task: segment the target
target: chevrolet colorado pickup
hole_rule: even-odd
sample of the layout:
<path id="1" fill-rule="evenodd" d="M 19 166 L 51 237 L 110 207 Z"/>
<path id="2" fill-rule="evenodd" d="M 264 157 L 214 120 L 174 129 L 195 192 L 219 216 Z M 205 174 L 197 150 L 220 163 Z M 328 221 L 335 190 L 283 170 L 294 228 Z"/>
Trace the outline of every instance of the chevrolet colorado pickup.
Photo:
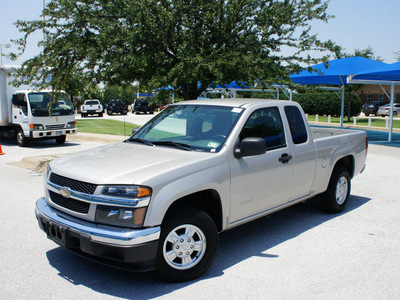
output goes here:
<path id="1" fill-rule="evenodd" d="M 186 101 L 170 106 L 152 119 L 125 141 L 66 156 L 51 162 L 44 176 L 45 196 L 37 201 L 35 211 L 40 228 L 56 243 L 83 256 L 116 266 L 142 270 L 154 269 L 164 278 L 174 281 L 189 280 L 201 275 L 213 263 L 218 247 L 218 233 L 319 195 L 324 209 L 333 213 L 341 212 L 349 200 L 351 179 L 363 170 L 366 160 L 368 140 L 364 131 L 323 128 L 310 128 L 301 107 L 296 102 L 284 101 L 244 99 Z M 86 163 L 89 158 L 93 163 Z"/>

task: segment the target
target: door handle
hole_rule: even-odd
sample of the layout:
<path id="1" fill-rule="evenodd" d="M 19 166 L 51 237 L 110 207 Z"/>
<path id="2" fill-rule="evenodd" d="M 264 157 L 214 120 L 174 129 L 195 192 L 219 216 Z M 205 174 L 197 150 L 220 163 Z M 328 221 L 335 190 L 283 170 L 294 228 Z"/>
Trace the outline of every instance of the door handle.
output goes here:
<path id="1" fill-rule="evenodd" d="M 279 161 L 283 163 L 284 164 L 288 163 L 292 158 L 292 156 L 286 153 L 284 153 L 284 155 L 283 153 L 279 159 Z"/>

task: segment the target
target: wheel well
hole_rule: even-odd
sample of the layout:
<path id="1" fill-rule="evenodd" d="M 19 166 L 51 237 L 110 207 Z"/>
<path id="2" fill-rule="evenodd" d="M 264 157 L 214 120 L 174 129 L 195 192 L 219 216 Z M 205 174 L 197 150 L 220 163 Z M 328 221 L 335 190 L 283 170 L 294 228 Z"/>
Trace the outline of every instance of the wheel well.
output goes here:
<path id="1" fill-rule="evenodd" d="M 336 162 L 334 169 L 338 166 L 342 166 L 346 168 L 347 169 L 349 173 L 351 178 L 353 178 L 354 172 L 354 157 L 350 155 L 345 157 L 344 157 L 340 159 L 340 160 Z"/>
<path id="2" fill-rule="evenodd" d="M 195 207 L 202 210 L 208 214 L 213 220 L 219 232 L 222 230 L 222 213 L 221 200 L 219 194 L 214 190 L 205 190 L 203 191 L 197 192 L 193 194 L 188 195 L 177 200 L 169 207 L 167 212 L 164 218 L 165 219 L 168 214 L 172 211 L 177 210 L 183 206 L 190 206 Z"/>

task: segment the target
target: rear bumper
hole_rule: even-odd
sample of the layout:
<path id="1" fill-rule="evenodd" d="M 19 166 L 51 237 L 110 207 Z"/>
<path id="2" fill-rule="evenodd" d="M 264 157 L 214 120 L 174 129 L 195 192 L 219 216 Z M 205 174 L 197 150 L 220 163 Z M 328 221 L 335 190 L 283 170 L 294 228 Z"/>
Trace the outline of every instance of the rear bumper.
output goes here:
<path id="1" fill-rule="evenodd" d="M 35 212 L 40 228 L 47 234 L 48 238 L 52 240 L 61 246 L 88 258 L 99 262 L 105 264 L 125 269 L 136 270 L 138 269 L 143 270 L 152 269 L 156 255 L 158 246 L 158 241 L 160 234 L 160 227 L 141 229 L 124 228 L 97 224 L 75 218 L 56 210 L 49 206 L 44 198 L 40 198 L 36 204 Z"/>
<path id="2" fill-rule="evenodd" d="M 81 110 L 81 113 L 88 114 L 96 114 L 101 113 L 104 111 L 101 109 L 98 109 L 94 110 Z"/>

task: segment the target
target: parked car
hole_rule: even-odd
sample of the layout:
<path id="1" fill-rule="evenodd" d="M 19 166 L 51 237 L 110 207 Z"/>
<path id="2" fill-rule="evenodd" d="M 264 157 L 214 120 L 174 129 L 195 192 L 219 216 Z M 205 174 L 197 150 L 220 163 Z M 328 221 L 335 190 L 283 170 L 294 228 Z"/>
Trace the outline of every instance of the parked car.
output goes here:
<path id="1" fill-rule="evenodd" d="M 155 106 L 149 103 L 148 99 L 136 99 L 132 105 L 132 113 L 134 113 L 138 114 L 142 112 L 146 114 L 147 113 L 153 114 L 155 109 Z"/>
<path id="2" fill-rule="evenodd" d="M 114 113 L 119 113 L 123 115 L 127 115 L 128 109 L 128 107 L 124 101 L 117 99 L 112 99 L 114 100 L 110 100 L 107 106 L 107 115 L 111 115 Z"/>
<path id="3" fill-rule="evenodd" d="M 390 114 L 390 104 L 388 104 L 381 106 L 378 110 L 377 115 L 379 115 L 383 117 L 385 116 L 389 116 Z M 393 116 L 398 116 L 400 112 L 400 103 L 394 103 L 393 112 Z"/>
<path id="4" fill-rule="evenodd" d="M 95 99 L 90 99 L 92 100 L 86 100 L 85 102 L 81 107 L 81 117 L 83 118 L 89 116 L 87 115 L 92 115 L 96 114 L 100 117 L 104 116 L 103 115 L 103 106 L 101 105 L 99 100 Z"/>
<path id="5" fill-rule="evenodd" d="M 381 101 L 377 101 L 373 102 L 366 102 L 362 107 L 362 112 L 366 115 L 364 116 L 369 116 L 370 114 L 377 115 L 377 112 L 380 106 L 387 104 L 387 102 Z"/>

